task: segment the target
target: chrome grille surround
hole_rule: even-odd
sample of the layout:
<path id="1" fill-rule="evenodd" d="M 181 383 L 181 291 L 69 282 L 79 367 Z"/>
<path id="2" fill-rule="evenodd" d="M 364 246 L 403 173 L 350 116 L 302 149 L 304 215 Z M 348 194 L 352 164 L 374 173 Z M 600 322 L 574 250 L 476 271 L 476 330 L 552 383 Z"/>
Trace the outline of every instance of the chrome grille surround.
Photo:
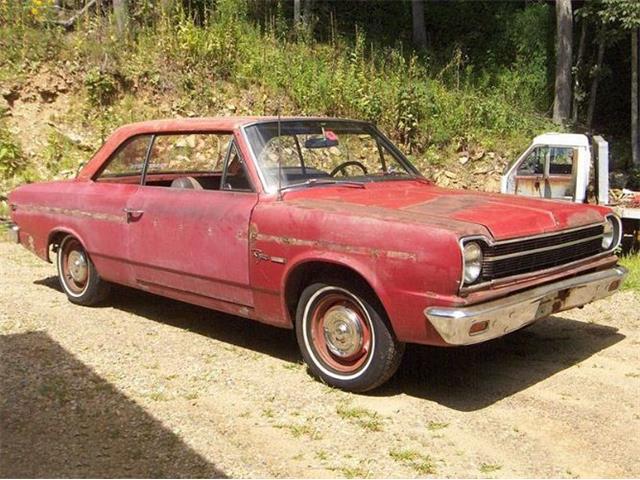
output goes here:
<path id="1" fill-rule="evenodd" d="M 550 270 L 579 262 L 585 259 L 598 257 L 611 252 L 617 247 L 619 240 L 614 242 L 613 247 L 607 250 L 602 249 L 602 241 L 605 222 L 575 228 L 532 236 L 501 241 L 495 241 L 483 236 L 466 237 L 460 240 L 461 253 L 466 242 L 475 241 L 482 245 L 484 257 L 482 273 L 479 279 L 471 284 L 465 284 L 462 277 L 460 291 L 467 291 L 476 290 L 497 280 L 507 280 L 512 277 L 519 278 L 534 274 L 539 271 Z M 607 218 L 611 217 L 620 222 L 616 215 L 607 215 Z M 464 276 L 464 260 L 463 271 Z"/>

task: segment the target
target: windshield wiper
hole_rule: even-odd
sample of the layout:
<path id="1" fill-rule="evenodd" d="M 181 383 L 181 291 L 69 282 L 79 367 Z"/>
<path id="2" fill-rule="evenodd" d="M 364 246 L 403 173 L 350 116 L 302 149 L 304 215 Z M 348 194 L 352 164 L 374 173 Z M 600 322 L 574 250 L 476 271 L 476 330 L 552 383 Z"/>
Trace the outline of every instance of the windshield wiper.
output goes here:
<path id="1" fill-rule="evenodd" d="M 312 178 L 302 182 L 283 186 L 279 189 L 279 193 L 289 190 L 297 188 L 311 187 L 315 186 L 332 185 L 337 185 L 355 188 L 365 188 L 365 184 L 364 182 L 345 180 L 332 180 L 326 179 Z"/>

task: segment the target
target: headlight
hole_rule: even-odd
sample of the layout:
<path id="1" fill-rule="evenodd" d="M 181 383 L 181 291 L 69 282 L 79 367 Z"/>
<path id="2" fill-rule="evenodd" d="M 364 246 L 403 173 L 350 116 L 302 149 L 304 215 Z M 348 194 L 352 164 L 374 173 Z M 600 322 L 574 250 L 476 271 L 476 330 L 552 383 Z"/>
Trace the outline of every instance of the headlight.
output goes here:
<path id="1" fill-rule="evenodd" d="M 602 245 L 603 250 L 607 250 L 612 249 L 616 247 L 620 239 L 620 224 L 617 218 L 613 215 L 609 215 L 606 219 L 604 227 L 602 242 L 601 247 Z"/>
<path id="2" fill-rule="evenodd" d="M 463 248 L 464 272 L 464 284 L 470 284 L 476 281 L 480 276 L 482 269 L 483 256 L 482 249 L 478 243 L 474 242 L 470 242 L 465 244 Z"/>

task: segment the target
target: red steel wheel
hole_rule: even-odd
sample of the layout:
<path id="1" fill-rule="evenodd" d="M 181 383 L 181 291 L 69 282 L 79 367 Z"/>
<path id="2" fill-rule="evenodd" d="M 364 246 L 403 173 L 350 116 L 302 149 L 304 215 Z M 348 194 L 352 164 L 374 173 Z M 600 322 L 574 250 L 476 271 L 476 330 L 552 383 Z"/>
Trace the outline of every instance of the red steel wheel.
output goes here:
<path id="1" fill-rule="evenodd" d="M 59 266 L 61 270 L 61 280 L 67 293 L 74 296 L 80 296 L 87 289 L 89 278 L 89 264 L 87 255 L 81 243 L 75 237 L 67 237 L 60 246 L 58 254 L 59 258 Z"/>
<path id="2" fill-rule="evenodd" d="M 329 369 L 347 375 L 358 371 L 366 362 L 372 349 L 372 329 L 371 322 L 365 309 L 351 294 L 335 287 L 326 287 L 316 292 L 316 296 L 321 298 L 315 303 L 310 319 L 311 343 L 312 349 Z"/>
<path id="3" fill-rule="evenodd" d="M 81 242 L 75 237 L 68 235 L 61 240 L 57 252 L 57 263 L 58 275 L 62 288 L 71 302 L 88 306 L 100 303 L 107 295 L 109 291 L 109 284 L 100 278 L 93 263 Z"/>
<path id="4" fill-rule="evenodd" d="M 349 391 L 363 392 L 379 386 L 391 377 L 399 366 L 405 345 L 395 339 L 382 305 L 370 288 L 361 282 L 342 279 L 327 279 L 327 281 L 311 284 L 304 289 L 300 296 L 296 313 L 296 337 L 303 357 L 311 373 L 329 385 Z"/>

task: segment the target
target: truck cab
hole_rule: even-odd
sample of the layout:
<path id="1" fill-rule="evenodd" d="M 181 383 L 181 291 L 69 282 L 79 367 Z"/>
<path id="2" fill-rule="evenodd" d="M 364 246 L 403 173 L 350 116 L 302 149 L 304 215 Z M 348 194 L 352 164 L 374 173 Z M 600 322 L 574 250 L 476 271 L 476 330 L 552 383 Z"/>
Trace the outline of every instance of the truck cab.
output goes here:
<path id="1" fill-rule="evenodd" d="M 589 185 L 592 181 L 595 199 L 598 204 L 611 207 L 621 219 L 624 233 L 622 245 L 624 251 L 640 250 L 640 211 L 635 200 L 630 203 L 622 201 L 611 204 L 609 198 L 609 166 L 608 143 L 600 136 L 593 136 L 591 143 L 587 135 L 571 133 L 545 133 L 534 138 L 530 146 L 517 158 L 508 164 L 501 179 L 501 193 L 506 193 L 532 197 L 563 200 L 579 203 L 593 202 L 594 198 L 588 198 Z M 636 199 L 637 192 L 626 191 L 628 196 Z M 595 170 L 591 176 L 592 165 Z"/>
<path id="2" fill-rule="evenodd" d="M 543 198 L 550 198 L 567 200 L 580 203 L 585 201 L 591 160 L 591 152 L 588 138 L 582 134 L 545 133 L 534 138 L 533 142 L 522 155 L 508 165 L 501 180 L 501 192 Z"/>

